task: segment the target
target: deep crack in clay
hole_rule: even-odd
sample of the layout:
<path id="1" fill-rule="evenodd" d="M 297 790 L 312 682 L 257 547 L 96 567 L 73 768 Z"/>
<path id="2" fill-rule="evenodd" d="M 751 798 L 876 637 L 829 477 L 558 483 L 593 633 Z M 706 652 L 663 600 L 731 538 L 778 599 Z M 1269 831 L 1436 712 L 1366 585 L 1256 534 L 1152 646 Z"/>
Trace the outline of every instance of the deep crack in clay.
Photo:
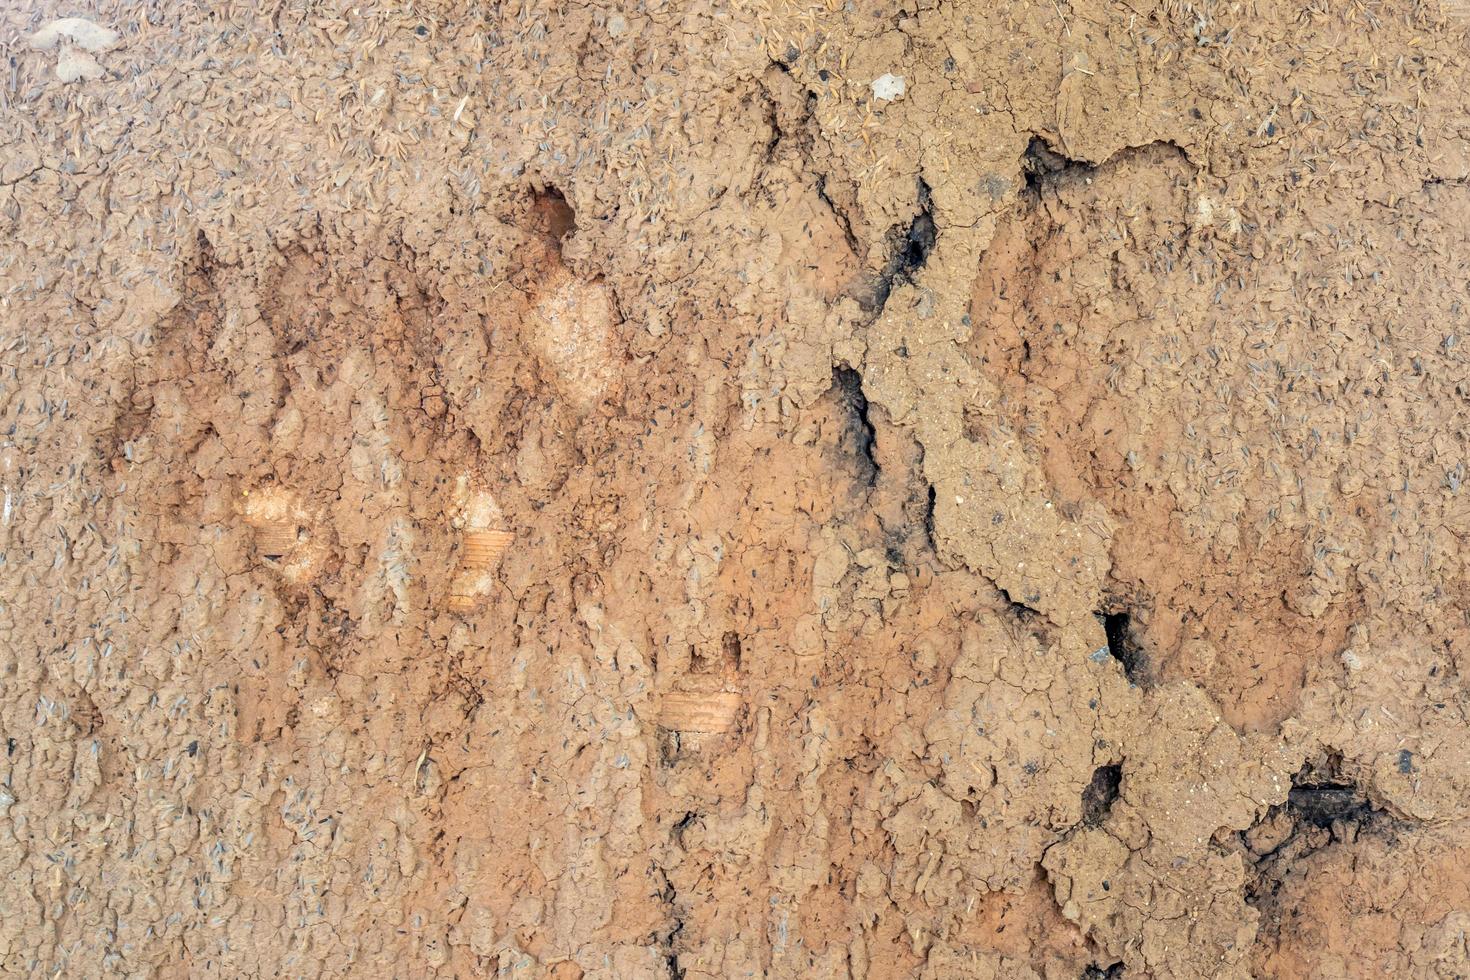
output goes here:
<path id="1" fill-rule="evenodd" d="M 1464 3 L 918 3 L 650 0 L 628 5 L 284 3 L 5 5 L 0 27 L 0 624 L 0 974 L 67 977 L 1028 978 L 1444 978 L 1470 975 L 1470 603 L 1466 285 L 1470 278 L 1470 23 Z"/>

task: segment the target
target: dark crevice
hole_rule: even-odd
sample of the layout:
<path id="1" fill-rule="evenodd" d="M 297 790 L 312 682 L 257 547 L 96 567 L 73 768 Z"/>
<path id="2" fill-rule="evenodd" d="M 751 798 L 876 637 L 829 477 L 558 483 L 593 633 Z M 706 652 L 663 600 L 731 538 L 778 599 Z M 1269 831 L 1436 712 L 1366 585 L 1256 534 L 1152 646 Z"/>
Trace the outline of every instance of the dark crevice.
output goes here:
<path id="1" fill-rule="evenodd" d="M 535 194 L 534 203 L 539 222 L 547 235 L 559 243 L 577 229 L 575 212 L 560 189 L 548 184 L 544 189 Z"/>
<path id="2" fill-rule="evenodd" d="M 1039 136 L 1033 136 L 1021 159 L 1021 168 L 1027 192 L 1038 195 L 1045 185 L 1069 174 L 1087 174 L 1092 172 L 1093 166 L 1083 161 L 1074 160 L 1056 151 L 1047 140 Z"/>
<path id="3" fill-rule="evenodd" d="M 937 239 L 937 227 L 934 220 L 931 188 L 921 177 L 918 181 L 918 212 L 905 233 L 895 230 L 892 234 L 895 243 L 890 259 L 875 285 L 870 308 L 873 312 L 882 311 L 895 283 L 912 282 L 914 273 L 925 265 Z"/>
<path id="4" fill-rule="evenodd" d="M 736 671 L 740 670 L 742 659 L 742 643 L 739 634 L 733 631 L 728 631 L 723 634 L 722 641 L 722 652 L 726 669 Z"/>
<path id="5" fill-rule="evenodd" d="M 834 202 L 827 194 L 827 178 L 824 174 L 817 177 L 816 191 L 819 197 L 828 207 L 842 230 L 846 243 L 854 256 L 861 255 L 862 249 L 852 226 L 851 220 L 847 213 Z"/>
<path id="6" fill-rule="evenodd" d="M 1470 179 L 1462 177 L 1435 177 L 1423 181 L 1421 185 L 1421 191 L 1427 191 L 1432 187 L 1436 188 L 1441 187 L 1458 187 L 1462 188 L 1470 185 Z"/>
<path id="7" fill-rule="evenodd" d="M 690 645 L 690 674 L 705 675 L 731 676 L 739 672 L 742 656 L 742 644 L 739 635 L 733 631 L 727 631 L 722 636 L 718 649 L 713 649 L 706 645 Z"/>
<path id="8" fill-rule="evenodd" d="M 693 824 L 696 817 L 695 811 L 686 811 L 684 815 L 671 829 L 671 837 L 680 847 L 684 846 L 683 836 L 688 827 Z"/>
<path id="9" fill-rule="evenodd" d="M 935 487 L 930 483 L 927 493 L 927 504 L 924 522 L 926 538 L 930 551 L 937 554 L 937 550 L 935 530 L 935 512 L 937 496 Z"/>
<path id="10" fill-rule="evenodd" d="M 1033 607 L 1015 600 L 1005 588 L 997 588 L 1001 595 L 1007 604 L 1010 611 L 1020 622 L 1028 624 L 1034 623 L 1043 619 L 1041 613 Z"/>
<path id="11" fill-rule="evenodd" d="M 775 158 L 778 149 L 785 135 L 780 122 L 777 102 L 767 93 L 764 97 L 766 105 L 765 110 L 766 121 L 771 130 L 772 134 L 767 143 L 764 158 L 765 162 L 768 166 Z M 763 88 L 763 94 L 767 91 Z"/>
<path id="12" fill-rule="evenodd" d="M 1115 764 L 1098 767 L 1082 793 L 1083 815 L 1083 823 L 1089 827 L 1099 826 L 1106 818 L 1120 793 L 1122 773 L 1122 765 Z"/>
<path id="13" fill-rule="evenodd" d="M 1171 140 L 1157 140 L 1149 143 L 1133 147 L 1128 147 L 1116 154 L 1107 163 L 1126 154 L 1140 154 L 1158 149 L 1169 151 L 1174 154 L 1196 173 L 1199 169 L 1182 146 Z"/>
<path id="14" fill-rule="evenodd" d="M 1328 763 L 1327 772 L 1306 767 L 1293 778 L 1286 805 L 1287 812 L 1299 822 L 1328 830 L 1339 821 L 1361 824 L 1371 820 L 1379 811 L 1374 809 L 1358 786 L 1339 775 L 1340 761 L 1335 759 Z"/>
<path id="15" fill-rule="evenodd" d="M 1063 180 L 1089 177 L 1100 169 L 1112 167 L 1138 156 L 1161 150 L 1171 152 L 1193 169 L 1197 169 L 1183 148 L 1174 142 L 1162 140 L 1124 148 L 1098 164 L 1071 158 L 1060 152 L 1043 137 L 1034 134 L 1019 162 L 1025 184 L 1025 191 L 1034 201 L 1043 188 Z"/>
<path id="16" fill-rule="evenodd" d="M 918 183 L 918 198 L 920 211 L 911 224 L 899 255 L 898 274 L 908 276 L 925 265 L 937 239 L 937 231 L 932 211 L 931 189 L 921 178 Z"/>
<path id="17" fill-rule="evenodd" d="M 1334 752 L 1309 762 L 1294 776 L 1284 805 L 1270 807 L 1251 829 L 1238 835 L 1247 858 L 1253 862 L 1244 893 L 1246 902 L 1261 913 L 1263 935 L 1278 929 L 1283 915 L 1281 892 L 1283 883 L 1311 854 L 1340 842 L 1352 842 L 1362 831 L 1394 835 L 1396 823 L 1389 814 L 1374 808 L 1360 787 L 1344 775 L 1342 755 Z M 1270 836 L 1263 841 L 1254 837 L 1259 827 L 1276 828 L 1279 836 Z"/>
<path id="18" fill-rule="evenodd" d="M 1134 684 L 1144 684 L 1148 678 L 1148 659 L 1135 637 L 1130 615 L 1126 612 L 1098 614 L 1105 631 L 1108 653 L 1120 663 L 1127 678 Z"/>
<path id="19" fill-rule="evenodd" d="M 1121 961 L 1105 967 L 1090 964 L 1084 971 L 1078 980 L 1121 980 L 1124 976 L 1124 965 Z"/>
<path id="20" fill-rule="evenodd" d="M 1279 895 L 1282 882 L 1279 874 L 1263 874 L 1258 871 L 1247 880 L 1243 895 L 1245 903 L 1260 914 L 1260 935 L 1267 936 L 1274 934 L 1280 922 Z M 1275 853 L 1260 860 L 1260 867 L 1270 868 L 1275 862 Z"/>
<path id="21" fill-rule="evenodd" d="M 719 668 L 719 657 L 697 647 L 690 646 L 690 674 L 712 674 Z"/>
<path id="22" fill-rule="evenodd" d="M 678 907 L 677 891 L 665 872 L 661 872 L 665 884 L 659 896 L 667 906 L 673 919 L 673 924 L 661 942 L 665 950 L 664 961 L 668 971 L 669 980 L 683 980 L 686 970 L 679 964 L 679 955 L 675 948 L 678 939 L 684 928 L 684 922 Z"/>
<path id="23" fill-rule="evenodd" d="M 665 768 L 671 768 L 679 762 L 683 753 L 683 747 L 681 733 L 675 730 L 660 728 L 658 738 L 659 764 Z"/>
<path id="24" fill-rule="evenodd" d="M 842 439 L 843 448 L 849 450 L 856 463 L 860 478 L 867 487 L 875 486 L 880 469 L 874 457 L 875 430 L 869 417 L 869 404 L 862 387 L 862 375 L 849 366 L 843 365 L 833 369 L 833 389 L 837 395 L 839 407 L 843 410 L 847 421 Z"/>

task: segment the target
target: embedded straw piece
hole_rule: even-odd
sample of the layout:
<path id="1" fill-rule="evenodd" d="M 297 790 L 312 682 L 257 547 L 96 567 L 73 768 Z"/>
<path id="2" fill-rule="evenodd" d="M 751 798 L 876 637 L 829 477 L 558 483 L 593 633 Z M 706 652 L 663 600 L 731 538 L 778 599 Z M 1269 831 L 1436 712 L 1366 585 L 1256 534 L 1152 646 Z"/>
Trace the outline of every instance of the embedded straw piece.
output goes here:
<path id="1" fill-rule="evenodd" d="M 451 594 L 446 603 L 448 610 L 455 613 L 466 613 L 471 611 L 476 607 L 479 597 L 472 594 Z"/>
<path id="2" fill-rule="evenodd" d="M 481 529 L 465 532 L 463 540 L 463 550 L 461 568 L 467 570 L 484 570 L 494 565 L 509 547 L 514 538 L 514 532 L 500 529 Z"/>
<path id="3" fill-rule="evenodd" d="M 284 556 L 296 549 L 300 541 L 300 530 L 309 520 L 307 513 L 303 511 L 296 493 L 276 485 L 243 490 L 239 506 L 244 522 L 253 529 L 256 553 L 261 557 L 276 558 Z"/>
<path id="4" fill-rule="evenodd" d="M 710 693 L 687 693 L 671 692 L 663 696 L 659 716 L 659 723 L 662 727 L 676 731 L 692 733 L 724 733 L 734 730 L 742 702 L 740 693 L 722 691 Z"/>
<path id="5" fill-rule="evenodd" d="M 288 553 L 298 542 L 298 526 L 294 520 L 272 520 L 255 524 L 255 542 L 258 553 L 267 557 L 277 557 Z"/>
<path id="6" fill-rule="evenodd" d="M 457 613 L 471 612 L 478 604 L 486 590 L 488 576 L 514 540 L 514 531 L 494 528 L 477 528 L 464 531 L 460 564 L 452 580 L 450 593 L 446 605 L 449 611 Z"/>

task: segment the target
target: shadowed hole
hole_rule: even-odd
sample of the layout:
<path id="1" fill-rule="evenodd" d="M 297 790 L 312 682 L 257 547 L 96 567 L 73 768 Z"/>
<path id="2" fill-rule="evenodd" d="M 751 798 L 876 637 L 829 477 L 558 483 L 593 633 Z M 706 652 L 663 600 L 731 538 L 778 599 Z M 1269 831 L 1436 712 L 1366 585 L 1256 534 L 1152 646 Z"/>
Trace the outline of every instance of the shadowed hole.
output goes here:
<path id="1" fill-rule="evenodd" d="M 1125 675 L 1133 684 L 1142 684 L 1147 680 L 1148 660 L 1137 641 L 1130 615 L 1126 612 L 1104 613 L 1101 618 L 1107 641 L 1109 654 L 1122 665 Z"/>
<path id="2" fill-rule="evenodd" d="M 1095 827 L 1104 822 L 1120 792 L 1122 773 L 1121 765 L 1116 764 L 1099 767 L 1095 770 L 1089 784 L 1082 792 L 1083 818 L 1084 825 Z"/>

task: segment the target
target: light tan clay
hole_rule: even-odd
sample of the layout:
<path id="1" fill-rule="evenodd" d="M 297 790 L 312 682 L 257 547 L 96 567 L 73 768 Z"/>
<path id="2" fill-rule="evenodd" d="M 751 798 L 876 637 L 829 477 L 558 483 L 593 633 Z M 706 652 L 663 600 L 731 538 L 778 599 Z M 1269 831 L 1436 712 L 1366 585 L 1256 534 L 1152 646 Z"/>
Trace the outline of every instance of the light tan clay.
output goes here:
<path id="1" fill-rule="evenodd" d="M 892 3 L 792 0 L 715 3 L 92 3 L 10 0 L 0 13 L 0 976 L 262 976 L 940 980 L 1447 978 L 1470 970 L 1470 1 Z"/>
<path id="2" fill-rule="evenodd" d="M 710 693 L 687 693 L 671 692 L 663 696 L 658 723 L 663 727 L 675 731 L 695 733 L 722 733 L 734 731 L 743 699 L 739 693 L 723 691 Z"/>

